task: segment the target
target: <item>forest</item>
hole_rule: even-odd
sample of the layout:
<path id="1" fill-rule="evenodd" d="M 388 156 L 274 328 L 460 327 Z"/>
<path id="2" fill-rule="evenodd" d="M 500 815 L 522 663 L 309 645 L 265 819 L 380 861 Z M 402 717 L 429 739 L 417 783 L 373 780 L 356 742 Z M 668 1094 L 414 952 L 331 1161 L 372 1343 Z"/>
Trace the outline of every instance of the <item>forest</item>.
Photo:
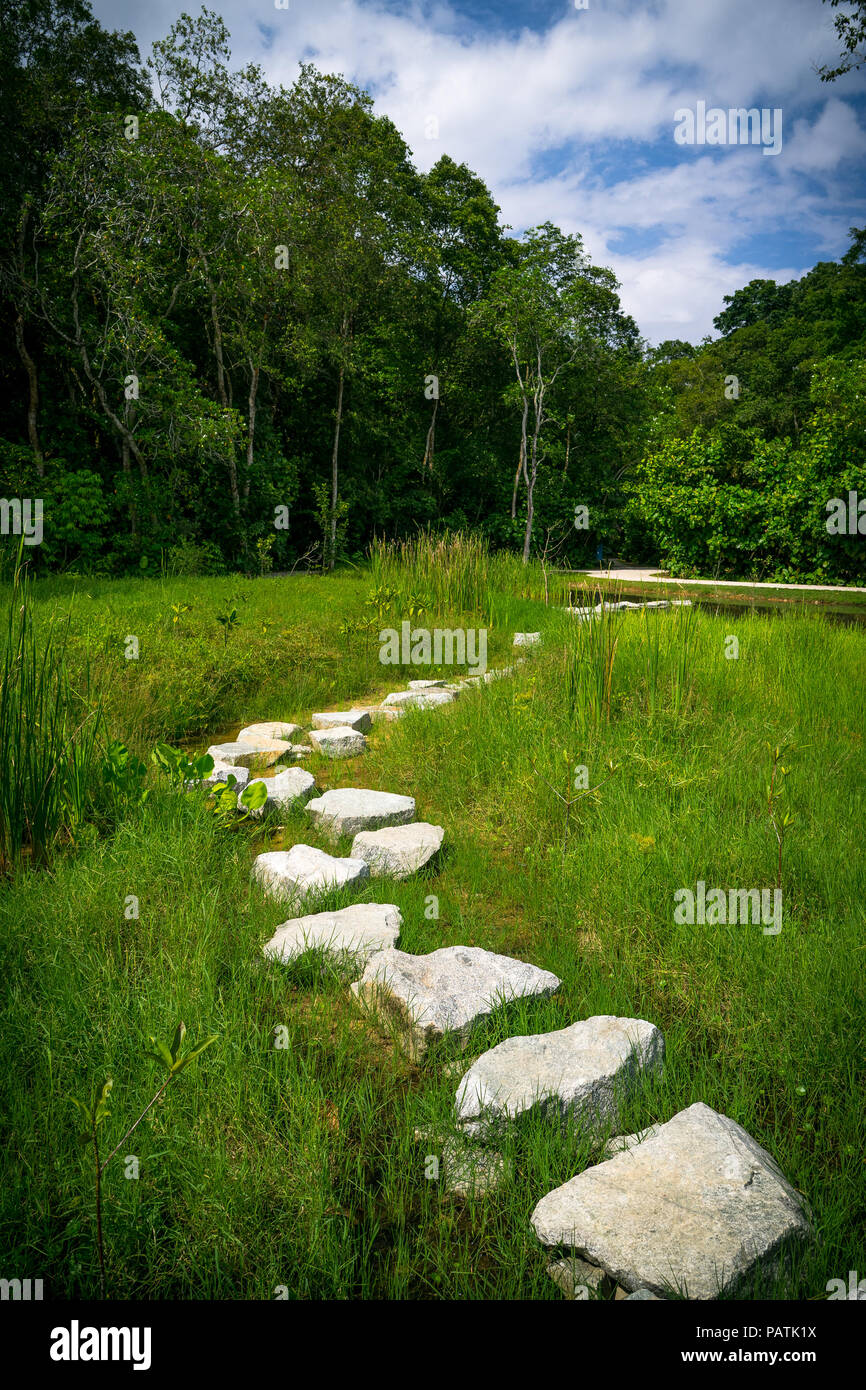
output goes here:
<path id="1" fill-rule="evenodd" d="M 305 64 L 291 88 L 269 86 L 260 67 L 232 68 L 229 31 L 214 11 L 182 16 L 143 62 L 132 34 L 105 30 L 83 0 L 10 0 L 0 43 L 0 170 L 5 194 L 0 215 L 0 496 L 43 500 L 45 537 L 30 557 L 37 569 L 89 575 L 266 573 L 358 563 L 375 537 L 472 531 L 495 549 L 578 567 L 602 554 L 665 566 L 674 575 L 844 584 L 864 581 L 861 538 L 827 530 L 829 504 L 863 488 L 866 433 L 866 229 L 851 228 L 850 249 L 788 284 L 758 279 L 726 297 L 707 339 L 649 345 L 622 306 L 615 275 L 589 258 L 581 239 L 544 220 L 515 237 L 479 175 L 444 154 L 423 174 L 398 130 L 355 85 Z"/>

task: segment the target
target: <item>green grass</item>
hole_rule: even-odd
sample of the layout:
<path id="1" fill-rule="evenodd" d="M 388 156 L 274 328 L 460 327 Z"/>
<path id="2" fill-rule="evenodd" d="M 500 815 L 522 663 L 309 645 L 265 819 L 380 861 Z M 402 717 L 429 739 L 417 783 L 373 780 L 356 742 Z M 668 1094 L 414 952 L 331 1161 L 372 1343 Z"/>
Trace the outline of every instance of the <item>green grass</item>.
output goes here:
<path id="1" fill-rule="evenodd" d="M 770 1282 L 744 1287 L 739 1296 L 824 1298 L 826 1281 L 863 1267 L 863 933 L 866 878 L 862 849 L 866 634 L 804 616 L 738 616 L 739 660 L 723 655 L 731 620 L 700 613 L 624 614 L 587 628 L 521 594 L 497 591 L 492 651 L 502 658 L 514 629 L 544 630 L 546 646 L 513 677 L 464 694 L 455 705 L 375 728 L 367 756 L 341 764 L 310 760 L 319 786 L 360 785 L 414 794 L 419 817 L 446 826 L 442 860 L 409 883 L 373 882 L 359 897 L 397 903 L 404 918 L 401 948 L 418 953 L 461 942 L 515 955 L 555 972 L 564 983 L 551 999 L 498 1011 L 472 1039 L 469 1056 L 513 1033 L 552 1029 L 598 1012 L 648 1018 L 666 1034 L 666 1072 L 624 1108 L 619 1129 L 631 1132 L 701 1099 L 746 1126 L 810 1202 L 820 1239 Z M 253 856 L 273 844 L 320 843 L 298 813 L 277 839 L 273 825 L 221 829 L 198 799 L 155 791 L 110 834 L 3 889 L 0 967 L 5 985 L 2 1073 L 3 1178 L 0 1235 L 8 1277 L 42 1277 L 55 1298 L 98 1294 L 89 1156 L 77 1146 L 74 1108 L 66 1099 L 115 1078 L 105 1152 L 151 1096 L 159 1079 L 141 1044 L 185 1019 L 191 1043 L 217 1032 L 220 1039 L 141 1124 L 129 1146 L 141 1163 L 139 1180 L 125 1179 L 122 1154 L 105 1173 L 104 1218 L 109 1294 L 120 1298 L 270 1298 L 281 1285 L 295 1298 L 560 1299 L 528 1220 L 539 1197 L 598 1156 L 598 1145 L 530 1117 L 506 1135 L 507 1181 L 487 1198 L 463 1201 L 423 1175 L 430 1146 L 413 1142 L 415 1127 L 446 1128 L 458 1080 L 445 1074 L 453 1045 L 416 1065 L 356 1013 L 340 973 L 313 956 L 288 968 L 262 960 L 260 948 L 288 913 L 249 885 Z M 91 584 L 73 600 L 72 630 L 90 638 L 115 734 L 199 740 L 257 718 L 290 718 L 397 687 L 409 675 L 379 667 L 374 646 L 338 635 L 344 617 L 362 610 L 372 577 L 362 574 L 318 579 Z M 673 892 L 693 885 L 772 887 L 778 847 L 767 814 L 768 744 L 788 744 L 788 801 L 797 818 L 783 845 L 784 930 L 773 938 L 756 926 L 675 925 Z M 214 614 L 241 588 L 243 625 L 225 646 Z M 187 637 L 171 632 L 165 613 L 178 600 L 192 603 Z M 141 663 L 123 663 L 116 640 L 143 634 Z M 596 796 L 573 791 L 574 767 L 586 764 Z M 42 597 L 44 615 L 70 599 L 59 585 Z M 564 806 L 552 789 L 575 799 L 563 851 Z M 139 920 L 123 917 L 128 894 L 139 897 Z"/>

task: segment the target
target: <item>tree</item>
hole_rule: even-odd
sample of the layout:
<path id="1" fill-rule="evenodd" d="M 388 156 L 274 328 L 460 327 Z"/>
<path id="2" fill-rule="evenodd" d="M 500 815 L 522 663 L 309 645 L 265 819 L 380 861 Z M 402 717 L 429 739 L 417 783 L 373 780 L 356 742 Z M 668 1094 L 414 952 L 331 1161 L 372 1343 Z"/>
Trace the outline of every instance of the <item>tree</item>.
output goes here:
<path id="1" fill-rule="evenodd" d="M 866 0 L 822 0 L 835 9 L 844 4 L 851 6 L 851 12 L 838 15 L 833 19 L 837 36 L 842 44 L 842 53 L 840 62 L 834 69 L 824 64 L 818 70 L 822 82 L 830 82 L 852 70 L 857 70 L 866 60 L 866 18 Z"/>

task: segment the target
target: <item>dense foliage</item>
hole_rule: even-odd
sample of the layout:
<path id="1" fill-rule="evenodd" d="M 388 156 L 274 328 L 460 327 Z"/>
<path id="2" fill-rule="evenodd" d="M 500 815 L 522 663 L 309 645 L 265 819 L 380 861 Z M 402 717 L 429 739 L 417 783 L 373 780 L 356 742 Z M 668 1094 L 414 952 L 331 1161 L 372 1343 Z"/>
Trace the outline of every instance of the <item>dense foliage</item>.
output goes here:
<path id="1" fill-rule="evenodd" d="M 181 18 L 142 66 L 132 34 L 104 31 L 84 0 L 10 0 L 0 46 L 0 168 L 7 193 L 0 216 L 0 497 L 44 499 L 43 567 L 112 574 L 170 566 L 180 574 L 333 565 L 363 553 L 374 536 L 406 536 L 419 527 L 481 531 L 493 546 L 574 563 L 594 559 L 598 547 L 686 572 L 850 581 L 863 577 L 862 540 L 826 531 L 826 503 L 863 484 L 863 346 L 866 339 L 866 232 L 858 231 L 841 263 L 821 263 L 799 282 L 755 281 L 726 300 L 715 340 L 647 348 L 620 304 L 612 271 L 591 264 L 580 241 L 546 222 L 519 240 L 507 236 L 491 193 L 473 172 L 444 155 L 426 175 L 415 169 L 402 136 L 362 90 L 305 64 L 291 89 L 269 87 L 258 67 L 231 69 L 228 31 L 213 12 Z"/>

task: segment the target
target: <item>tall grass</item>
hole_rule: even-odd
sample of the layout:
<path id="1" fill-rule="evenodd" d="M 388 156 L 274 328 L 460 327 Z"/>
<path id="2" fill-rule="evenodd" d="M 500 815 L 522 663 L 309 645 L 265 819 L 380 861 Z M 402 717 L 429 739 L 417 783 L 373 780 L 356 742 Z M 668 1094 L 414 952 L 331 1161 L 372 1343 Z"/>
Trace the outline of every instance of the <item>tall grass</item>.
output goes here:
<path id="1" fill-rule="evenodd" d="M 58 635 L 52 628 L 38 640 L 33 630 L 31 584 L 19 551 L 13 575 L 0 666 L 0 874 L 7 876 L 23 863 L 44 864 L 59 839 L 73 839 L 87 812 L 98 753 L 97 748 L 102 719 L 101 702 L 91 703 L 87 676 L 79 693 L 72 688 L 65 660 L 66 633 Z"/>
<path id="2" fill-rule="evenodd" d="M 489 553 L 486 541 L 476 534 L 459 532 L 437 537 L 428 529 L 406 540 L 374 540 L 370 549 L 371 570 L 375 588 L 386 587 L 397 591 L 401 598 L 420 593 L 427 597 L 430 611 L 437 614 L 477 612 L 489 616 L 491 596 L 489 585 Z"/>

